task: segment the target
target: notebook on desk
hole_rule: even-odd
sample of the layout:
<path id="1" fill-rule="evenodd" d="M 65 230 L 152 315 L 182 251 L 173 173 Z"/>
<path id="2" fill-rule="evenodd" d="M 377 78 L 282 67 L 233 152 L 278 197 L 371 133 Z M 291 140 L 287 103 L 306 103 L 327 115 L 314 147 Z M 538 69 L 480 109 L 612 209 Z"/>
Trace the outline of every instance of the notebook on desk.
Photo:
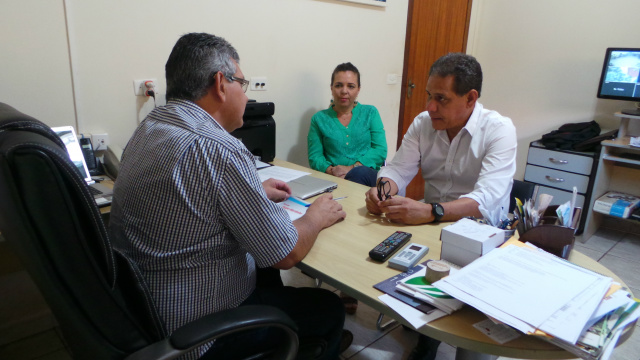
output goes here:
<path id="1" fill-rule="evenodd" d="M 313 196 L 326 192 L 330 192 L 337 188 L 337 184 L 334 182 L 314 177 L 310 175 L 306 175 L 293 180 L 286 183 L 291 187 L 292 195 L 297 197 L 301 199 L 306 199 Z"/>
<path id="2" fill-rule="evenodd" d="M 61 139 L 65 145 L 70 159 L 78 169 L 80 173 L 84 178 L 96 202 L 99 207 L 111 204 L 113 193 L 112 189 L 97 183 L 92 179 L 89 173 L 84 156 L 77 138 L 74 128 L 71 126 L 63 126 L 61 127 L 53 127 L 52 129 Z"/>

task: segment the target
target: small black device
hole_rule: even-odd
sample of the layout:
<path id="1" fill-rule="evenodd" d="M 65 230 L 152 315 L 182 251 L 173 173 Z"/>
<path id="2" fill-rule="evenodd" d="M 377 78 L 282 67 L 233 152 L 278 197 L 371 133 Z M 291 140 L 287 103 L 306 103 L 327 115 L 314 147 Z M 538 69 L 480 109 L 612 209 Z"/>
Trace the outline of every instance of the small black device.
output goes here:
<path id="1" fill-rule="evenodd" d="M 386 260 L 392 255 L 399 249 L 411 238 L 412 234 L 405 232 L 401 231 L 397 231 L 391 235 L 379 244 L 373 249 L 369 253 L 370 258 L 377 261 L 382 262 Z"/>
<path id="2" fill-rule="evenodd" d="M 90 139 L 84 137 L 79 139 L 79 143 L 82 150 L 85 161 L 88 169 L 90 173 L 94 172 L 98 169 L 98 165 Z"/>
<path id="3" fill-rule="evenodd" d="M 640 63 L 640 48 L 607 48 L 604 60 L 597 93 L 597 98 L 640 102 L 640 68 L 637 63 Z M 636 116 L 640 115 L 640 109 L 635 109 L 621 109 L 622 113 Z"/>
<path id="4" fill-rule="evenodd" d="M 432 203 L 430 204 L 432 207 L 432 213 L 434 216 L 434 222 L 439 222 L 442 218 L 444 215 L 444 209 L 442 205 L 438 203 Z"/>

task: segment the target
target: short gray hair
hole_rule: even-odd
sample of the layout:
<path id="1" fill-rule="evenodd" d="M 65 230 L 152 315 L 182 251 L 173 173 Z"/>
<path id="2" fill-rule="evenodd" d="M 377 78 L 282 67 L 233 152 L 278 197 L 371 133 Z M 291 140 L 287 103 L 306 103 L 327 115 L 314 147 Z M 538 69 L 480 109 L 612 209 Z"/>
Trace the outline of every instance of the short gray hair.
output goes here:
<path id="1" fill-rule="evenodd" d="M 194 101 L 202 98 L 213 84 L 216 72 L 221 72 L 226 78 L 230 78 L 238 70 L 233 61 L 239 62 L 239 55 L 233 46 L 223 38 L 205 33 L 189 33 L 182 36 L 175 44 L 165 66 L 165 73 L 167 85 L 167 100 L 178 99 Z"/>

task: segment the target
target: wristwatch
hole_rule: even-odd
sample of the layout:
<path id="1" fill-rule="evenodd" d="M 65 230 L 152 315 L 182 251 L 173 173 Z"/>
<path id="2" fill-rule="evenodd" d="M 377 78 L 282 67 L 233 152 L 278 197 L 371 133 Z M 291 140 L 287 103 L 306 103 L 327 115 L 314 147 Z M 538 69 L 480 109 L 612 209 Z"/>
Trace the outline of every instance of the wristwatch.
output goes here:
<path id="1" fill-rule="evenodd" d="M 444 209 L 442 205 L 438 203 L 433 203 L 429 204 L 432 206 L 432 213 L 435 219 L 434 218 L 434 222 L 439 222 L 442 218 L 444 215 Z"/>

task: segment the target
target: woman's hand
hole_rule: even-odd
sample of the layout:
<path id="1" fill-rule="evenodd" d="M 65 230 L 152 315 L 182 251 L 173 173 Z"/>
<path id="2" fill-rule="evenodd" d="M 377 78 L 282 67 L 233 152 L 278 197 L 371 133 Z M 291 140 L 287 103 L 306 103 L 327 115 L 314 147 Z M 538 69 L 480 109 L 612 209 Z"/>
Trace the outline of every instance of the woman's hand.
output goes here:
<path id="1" fill-rule="evenodd" d="M 337 177 L 344 178 L 346 175 L 354 166 L 346 166 L 338 165 L 332 167 L 332 175 L 336 176 Z"/>

